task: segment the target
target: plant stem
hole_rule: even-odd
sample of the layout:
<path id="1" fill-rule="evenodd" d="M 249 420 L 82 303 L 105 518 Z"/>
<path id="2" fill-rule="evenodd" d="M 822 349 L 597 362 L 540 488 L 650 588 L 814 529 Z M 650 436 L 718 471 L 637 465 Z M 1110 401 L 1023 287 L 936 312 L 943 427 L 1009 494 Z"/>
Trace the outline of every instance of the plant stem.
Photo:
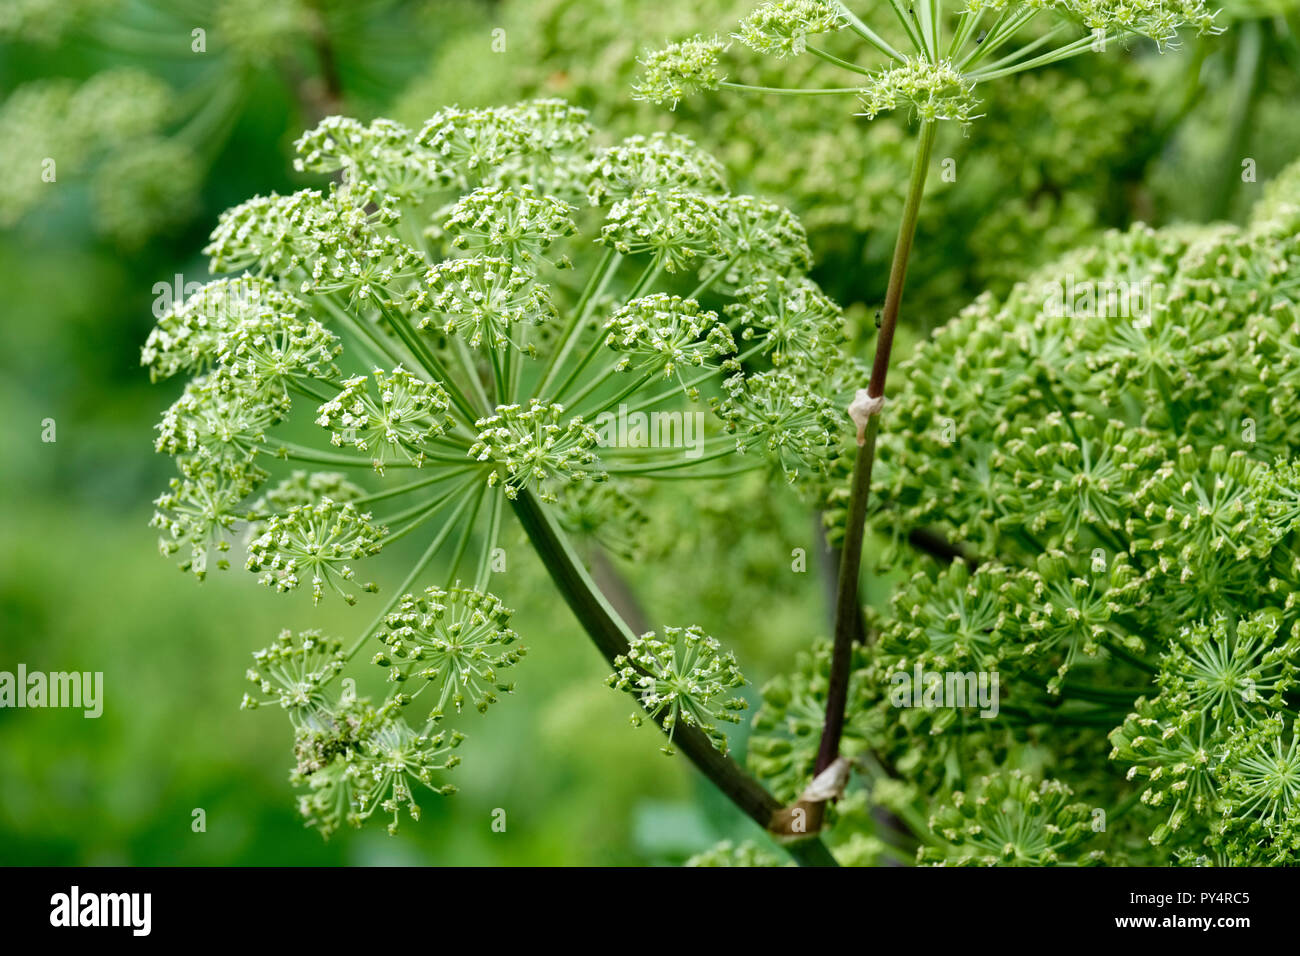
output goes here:
<path id="1" fill-rule="evenodd" d="M 594 583 L 569 541 L 532 491 L 524 490 L 511 503 L 523 527 L 565 601 L 606 660 L 614 667 L 615 658 L 628 653 L 632 632 Z M 674 730 L 673 743 L 720 790 L 744 813 L 766 830 L 781 804 L 733 760 L 716 750 L 706 735 L 697 728 L 679 724 Z M 789 851 L 801 865 L 837 865 L 820 839 L 812 838 L 787 845 Z"/>
<path id="2" fill-rule="evenodd" d="M 843 729 L 854 638 L 859 632 L 860 613 L 859 583 L 866 514 L 879 425 L 879 413 L 869 417 L 855 464 L 837 588 L 834 641 L 827 694 L 826 715 L 815 768 L 816 773 L 823 771 L 837 758 Z M 893 261 L 871 375 L 867 390 L 869 396 L 875 400 L 883 396 L 906 276 L 937 129 L 935 121 L 923 121 L 919 134 L 915 159 Z"/>

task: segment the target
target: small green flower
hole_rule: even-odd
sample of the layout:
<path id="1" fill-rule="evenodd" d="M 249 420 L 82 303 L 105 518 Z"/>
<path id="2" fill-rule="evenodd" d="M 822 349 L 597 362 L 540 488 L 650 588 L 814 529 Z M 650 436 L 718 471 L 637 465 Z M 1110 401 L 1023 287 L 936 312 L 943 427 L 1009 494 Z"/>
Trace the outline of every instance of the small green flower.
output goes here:
<path id="1" fill-rule="evenodd" d="M 351 581 L 356 577 L 351 563 L 378 553 L 386 530 L 372 525 L 370 513 L 362 513 L 351 503 L 338 503 L 323 497 L 318 504 L 295 506 L 284 514 L 267 519 L 264 532 L 249 544 L 247 570 L 263 573 L 260 582 L 281 592 L 297 589 L 306 578 L 310 581 L 314 603 L 319 603 L 327 583 L 349 604 L 355 604 L 355 597 L 342 589 L 338 581 Z M 372 584 L 364 584 L 361 590 L 373 592 L 378 589 Z"/>
<path id="2" fill-rule="evenodd" d="M 705 851 L 689 858 L 684 865 L 688 867 L 769 867 L 794 866 L 792 862 L 750 840 L 738 844 L 725 840 Z"/>
<path id="3" fill-rule="evenodd" d="M 325 497 L 342 504 L 365 496 L 364 489 L 347 479 L 345 475 L 337 472 L 310 472 L 302 470 L 295 470 L 251 503 L 248 510 L 248 541 L 257 538 L 265 531 L 265 522 L 272 515 L 285 512 L 296 506 L 317 506 Z"/>
<path id="4" fill-rule="evenodd" d="M 341 641 L 325 638 L 319 630 L 310 630 L 295 634 L 286 628 L 271 645 L 254 653 L 254 664 L 245 675 L 254 686 L 254 693 L 245 693 L 241 708 L 254 709 L 264 704 L 275 704 L 287 711 L 296 728 L 302 726 L 306 717 L 324 715 L 331 709 L 323 690 L 341 673 L 346 661 Z"/>
<path id="5" fill-rule="evenodd" d="M 726 77 L 719 62 L 720 55 L 729 44 L 717 37 L 696 36 L 651 53 L 639 61 L 644 69 L 641 81 L 633 86 L 633 97 L 674 108 L 681 99 L 700 91 L 717 90 Z"/>
<path id="6" fill-rule="evenodd" d="M 183 300 L 168 307 L 150 334 L 142 351 L 141 364 L 149 367 L 152 381 L 168 378 L 180 372 L 203 372 L 215 365 L 225 346 L 227 336 L 245 320 L 293 322 L 307 308 L 299 299 L 282 291 L 269 281 L 248 275 L 211 281 Z"/>
<path id="7" fill-rule="evenodd" d="M 838 4 L 829 0 L 777 0 L 763 4 L 740 21 L 739 28 L 733 37 L 756 52 L 774 54 L 779 57 L 797 55 L 805 51 L 807 37 L 815 35 L 834 32 L 844 28 L 847 24 Z"/>
<path id="8" fill-rule="evenodd" d="M 337 372 L 332 361 L 343 351 L 339 339 L 316 319 L 288 313 L 263 310 L 258 315 L 243 319 L 223 337 L 217 357 L 229 377 L 223 377 L 222 382 L 237 382 L 241 389 L 273 395 L 282 394 L 295 379 L 327 377 Z"/>
<path id="9" fill-rule="evenodd" d="M 564 407 L 531 399 L 527 407 L 519 405 L 498 406 L 494 415 L 476 422 L 478 439 L 468 452 L 470 458 L 483 462 L 491 462 L 495 466 L 488 476 L 488 486 L 503 485 L 506 496 L 512 499 L 531 485 L 536 486 L 543 500 L 555 502 L 555 496 L 545 483 L 579 481 L 589 478 L 604 478 L 600 473 L 589 473 L 586 469 L 597 461 L 592 450 L 600 436 L 578 416 L 561 425 Z"/>
<path id="10" fill-rule="evenodd" d="M 665 627 L 662 640 L 653 631 L 631 640 L 628 653 L 615 658 L 616 672 L 609 677 L 610 686 L 633 693 L 653 720 L 658 721 L 669 737 L 669 744 L 662 749 L 665 754 L 673 754 L 672 739 L 678 722 L 703 730 L 717 750 L 728 753 L 727 736 L 717 727 L 715 721 L 740 723 L 738 712 L 749 705 L 740 697 L 723 697 L 729 691 L 746 683 L 737 666 L 733 654 L 722 651 L 720 644 L 695 625 L 685 628 Z M 633 715 L 633 724 L 640 724 L 640 715 Z"/>
<path id="11" fill-rule="evenodd" d="M 735 345 L 729 330 L 713 312 L 702 311 L 695 300 L 658 293 L 631 301 L 614 313 L 605 325 L 605 344 L 623 356 L 615 367 L 619 371 L 630 370 L 663 378 L 679 377 L 684 368 L 700 367 L 735 353 Z"/>
<path id="12" fill-rule="evenodd" d="M 727 260 L 727 281 L 733 285 L 746 284 L 769 275 L 802 274 L 812 267 L 812 256 L 803 227 L 795 215 L 779 204 L 747 195 L 731 195 L 716 199 L 722 254 Z"/>
<path id="13" fill-rule="evenodd" d="M 158 426 L 154 450 L 176 457 L 183 473 L 191 476 L 210 469 L 235 479 L 244 476 L 266 440 L 267 430 L 287 416 L 289 404 L 287 394 L 265 395 L 241 390 L 235 380 L 220 371 L 193 379 L 180 397 L 165 413 Z"/>
<path id="14" fill-rule="evenodd" d="M 450 400 L 441 386 L 418 378 L 399 366 L 390 372 L 376 368 L 372 373 L 374 392 L 372 397 L 370 378 L 359 376 L 346 380 L 337 396 L 319 407 L 316 423 L 332 431 L 331 443 L 337 446 L 348 444 L 356 449 L 371 452 L 375 470 L 383 475 L 386 462 L 395 459 L 421 465 L 426 461 L 425 444 L 444 433 Z"/>
<path id="15" fill-rule="evenodd" d="M 1070 801 L 1073 791 L 1057 780 L 1044 780 L 1037 784 L 1025 773 L 1014 770 L 983 777 L 976 788 L 954 793 L 950 804 L 941 808 L 930 819 L 930 830 L 941 843 L 918 850 L 918 862 L 936 865 L 981 866 L 1048 866 L 1079 861 L 1086 863 L 1099 863 L 1100 851 L 1080 855 L 1082 846 L 1094 835 L 1091 827 L 1092 811 L 1086 804 Z"/>
<path id="16" fill-rule="evenodd" d="M 421 695 L 427 687 L 434 687 L 437 695 L 429 716 L 431 720 L 441 719 L 450 703 L 459 714 L 467 703 L 481 713 L 498 700 L 497 693 L 513 693 L 514 684 L 502 681 L 497 671 L 516 665 L 527 649 L 516 645 L 519 636 L 507 625 L 512 614 L 494 595 L 458 586 L 445 589 L 433 585 L 418 596 L 406 595 L 395 611 L 386 616 L 379 638 L 389 649 L 377 655 L 374 662 L 390 667 L 390 680 L 425 682 L 425 686 L 403 694 L 404 701 Z"/>

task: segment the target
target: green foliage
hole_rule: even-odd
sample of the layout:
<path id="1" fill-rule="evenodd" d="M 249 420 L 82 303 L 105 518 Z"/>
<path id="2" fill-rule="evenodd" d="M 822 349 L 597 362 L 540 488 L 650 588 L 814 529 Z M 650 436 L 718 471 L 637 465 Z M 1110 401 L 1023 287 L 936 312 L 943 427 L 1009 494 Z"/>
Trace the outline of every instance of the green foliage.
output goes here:
<path id="1" fill-rule="evenodd" d="M 1118 232 L 1018 285 L 1003 299 L 984 295 L 922 345 L 900 370 L 902 384 L 889 401 L 878 462 L 882 485 L 872 520 L 895 543 L 879 563 L 914 569 L 853 678 L 861 694 L 913 669 L 999 676 L 1000 710 L 978 721 L 949 706 L 927 707 L 934 744 L 915 737 L 920 711 L 876 704 L 886 728 L 868 736 L 868 746 L 918 788 L 909 799 L 917 809 L 955 800 L 931 827 L 953 850 L 924 841 L 921 859 L 993 863 L 1171 862 L 1214 854 L 1232 865 L 1291 862 L 1290 736 L 1300 625 L 1293 594 L 1297 591 L 1294 414 L 1275 403 L 1292 362 L 1275 330 L 1293 328 L 1300 251 L 1292 228 L 1298 203 L 1290 173 L 1272 190 L 1250 226 Z M 905 545 L 898 529 L 922 528 L 958 545 L 977 565 L 939 562 Z M 1029 775 L 984 801 L 959 793 L 978 773 Z M 1018 813 L 1052 825 L 1053 839 L 989 837 L 1020 823 Z M 782 766 L 756 764 L 787 793 L 807 782 L 788 783 Z M 1110 818 L 1105 832 L 1086 829 L 1088 807 Z M 1069 789 L 1088 795 L 1083 810 L 1066 810 Z M 1044 765 L 1057 780 L 1035 782 Z M 1011 817 L 984 818 L 985 806 Z"/>

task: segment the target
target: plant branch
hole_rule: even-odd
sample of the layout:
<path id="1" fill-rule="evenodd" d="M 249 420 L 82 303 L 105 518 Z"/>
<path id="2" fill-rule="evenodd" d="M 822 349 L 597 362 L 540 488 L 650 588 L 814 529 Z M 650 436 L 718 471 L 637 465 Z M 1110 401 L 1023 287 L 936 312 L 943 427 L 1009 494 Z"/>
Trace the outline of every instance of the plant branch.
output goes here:
<path id="1" fill-rule="evenodd" d="M 567 538 L 532 491 L 524 490 L 511 502 L 516 514 L 566 603 L 612 668 L 615 659 L 628 653 L 632 631 L 595 585 Z M 781 810 L 781 804 L 734 761 L 714 748 L 708 737 L 697 728 L 681 724 L 674 728 L 673 741 L 677 748 L 744 813 L 766 830 L 774 814 Z M 822 842 L 816 837 L 786 845 L 789 852 L 803 865 L 836 865 Z"/>
<path id="2" fill-rule="evenodd" d="M 871 414 L 860 438 L 842 550 L 837 591 L 834 641 L 827 694 L 826 715 L 815 769 L 820 774 L 837 758 L 843 729 L 854 638 L 860 633 L 860 614 L 859 584 L 866 515 L 880 414 Z M 874 401 L 883 398 L 905 280 L 937 130 L 935 121 L 924 121 L 921 126 L 908 193 L 895 251 L 867 395 Z"/>

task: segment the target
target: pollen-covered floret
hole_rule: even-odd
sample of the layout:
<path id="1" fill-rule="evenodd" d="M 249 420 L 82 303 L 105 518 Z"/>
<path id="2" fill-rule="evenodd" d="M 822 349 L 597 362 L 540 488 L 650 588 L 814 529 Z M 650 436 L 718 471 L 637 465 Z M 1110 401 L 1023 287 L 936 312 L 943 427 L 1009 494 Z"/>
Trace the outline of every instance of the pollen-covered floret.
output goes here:
<path id="1" fill-rule="evenodd" d="M 847 24 L 837 4 L 828 0 L 775 0 L 763 4 L 741 20 L 734 38 L 759 53 L 769 53 L 781 57 L 800 54 L 805 51 L 807 37 L 840 30 Z"/>
<path id="2" fill-rule="evenodd" d="M 508 498 L 514 499 L 522 489 L 535 486 L 543 500 L 555 502 L 555 494 L 546 485 L 553 481 L 565 482 L 604 478 L 603 473 L 593 473 L 587 469 L 597 461 L 592 449 L 598 442 L 599 434 L 579 416 L 560 424 L 565 412 L 563 406 L 530 399 L 528 405 L 498 406 L 494 415 L 477 421 L 478 439 L 468 452 L 470 458 L 483 462 L 491 462 L 494 466 L 488 477 L 489 486 L 502 485 Z"/>
<path id="3" fill-rule="evenodd" d="M 354 562 L 379 553 L 386 530 L 371 523 L 371 514 L 359 511 L 353 503 L 338 503 L 324 497 L 318 504 L 295 506 L 284 514 L 269 517 L 263 533 L 249 543 L 246 569 L 263 574 L 259 581 L 281 592 L 295 590 L 304 582 L 310 583 L 314 603 L 319 603 L 327 584 L 349 604 L 355 604 L 355 596 L 344 591 L 340 583 L 355 580 Z M 361 590 L 376 591 L 374 584 L 363 584 Z"/>
<path id="4" fill-rule="evenodd" d="M 958 67 L 949 60 L 934 62 L 917 57 L 908 59 L 903 65 L 883 70 L 868 78 L 859 94 L 865 115 L 870 119 L 904 105 L 910 105 L 920 119 L 928 121 L 945 120 L 955 121 L 965 125 L 978 118 L 973 112 L 977 105 L 974 95 L 975 81 L 964 75 Z"/>
<path id="5" fill-rule="evenodd" d="M 302 726 L 307 719 L 328 711 L 329 705 L 324 690 L 344 668 L 346 660 L 341 641 L 324 637 L 320 630 L 307 630 L 296 635 L 288 629 L 282 631 L 271 645 L 253 654 L 254 664 L 245 674 L 255 690 L 245 694 L 241 705 L 242 709 L 253 709 L 264 704 L 275 704 L 287 711 L 296 728 Z"/>
<path id="6" fill-rule="evenodd" d="M 615 367 L 620 371 L 633 370 L 663 378 L 678 376 L 683 368 L 700 367 L 735 353 L 735 345 L 729 330 L 713 312 L 702 311 L 695 300 L 658 293 L 628 302 L 605 323 L 605 344 L 622 355 Z"/>
<path id="7" fill-rule="evenodd" d="M 395 459 L 421 466 L 426 460 L 425 442 L 444 434 L 450 400 L 440 384 L 422 380 L 399 366 L 390 372 L 375 368 L 371 377 L 359 376 L 348 379 L 337 396 L 319 407 L 316 423 L 332 431 L 331 442 L 336 446 L 348 445 L 371 454 L 376 471 L 382 475 L 386 462 Z"/>
<path id="8" fill-rule="evenodd" d="M 483 712 L 499 699 L 497 694 L 513 692 L 514 684 L 503 679 L 499 672 L 516 664 L 526 652 L 508 623 L 513 612 L 491 594 L 457 585 L 446 589 L 434 585 L 418 595 L 405 595 L 397 609 L 386 616 L 379 638 L 387 647 L 375 657 L 375 662 L 390 668 L 390 680 L 403 682 L 403 701 L 413 700 L 432 688 L 433 699 L 429 716 L 434 721 L 444 716 L 450 705 L 459 714 L 466 705 Z"/>
<path id="9" fill-rule="evenodd" d="M 550 299 L 548 287 L 537 283 L 532 275 L 501 258 L 477 256 L 472 258 L 447 260 L 428 270 L 420 285 L 410 296 L 411 307 L 420 315 L 418 327 L 462 336 L 474 348 L 485 344 L 493 350 L 509 346 L 522 347 L 511 335 L 515 326 L 540 324 L 555 318 L 556 310 Z"/>
<path id="10" fill-rule="evenodd" d="M 680 42 L 672 43 L 660 50 L 652 52 L 639 61 L 644 68 L 642 78 L 633 88 L 633 97 L 674 108 L 681 99 L 698 92 L 717 89 L 727 76 L 720 63 L 720 55 L 728 46 L 727 42 L 717 37 L 696 36 Z"/>
<path id="11" fill-rule="evenodd" d="M 718 206 L 704 195 L 674 188 L 665 190 L 646 189 L 618 202 L 610 210 L 599 240 L 625 255 L 646 253 L 652 256 L 655 263 L 672 273 L 700 266 L 703 261 L 720 258 L 725 249 Z"/>
<path id="12" fill-rule="evenodd" d="M 671 755 L 673 735 L 678 722 L 702 730 L 718 750 L 725 754 L 729 748 L 726 736 L 717 726 L 716 721 L 740 723 L 739 711 L 748 707 L 743 698 L 729 694 L 746 683 L 731 652 L 724 652 L 719 643 L 695 625 L 686 628 L 664 627 L 662 639 L 652 632 L 630 640 L 628 653 L 615 658 L 616 672 L 609 677 L 610 686 L 633 693 L 651 718 L 657 721 L 669 737 L 669 744 L 662 750 Z M 634 715 L 633 722 L 640 723 L 640 715 Z"/>

